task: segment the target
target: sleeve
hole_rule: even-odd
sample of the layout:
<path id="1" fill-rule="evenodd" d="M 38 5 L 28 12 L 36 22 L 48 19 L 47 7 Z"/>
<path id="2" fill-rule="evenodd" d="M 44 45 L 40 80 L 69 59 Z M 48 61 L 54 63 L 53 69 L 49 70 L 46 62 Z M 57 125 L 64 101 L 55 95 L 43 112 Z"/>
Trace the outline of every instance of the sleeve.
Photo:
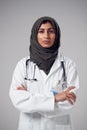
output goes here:
<path id="1" fill-rule="evenodd" d="M 77 91 L 79 88 L 79 80 L 77 70 L 76 64 L 70 60 L 68 61 L 67 62 L 65 66 L 66 67 L 67 81 L 67 87 L 74 86 L 75 86 L 75 89 L 71 90 L 72 91 L 77 95 Z M 61 102 L 55 103 L 55 107 L 53 112 L 49 112 L 43 113 L 43 115 L 50 118 L 53 117 L 62 115 L 67 114 L 69 114 L 71 111 L 71 107 L 72 109 L 75 104 L 71 105 L 68 101 L 65 101 Z"/>
<path id="2" fill-rule="evenodd" d="M 25 76 L 25 67 L 26 67 L 24 63 L 22 62 L 18 62 L 18 63 L 14 71 L 11 85 L 9 93 L 10 98 L 13 104 L 19 111 L 27 113 L 40 112 L 38 111 L 44 112 L 42 111 L 46 112 L 53 111 L 54 109 L 54 98 L 53 94 L 41 94 L 37 93 L 33 95 L 28 92 L 30 91 L 21 90 L 17 90 L 17 87 L 22 85 L 26 87 L 25 84 L 24 78 Z"/>
<path id="3" fill-rule="evenodd" d="M 67 60 L 66 67 L 67 83 L 67 88 L 71 86 L 75 86 L 75 89 L 70 90 L 77 95 L 77 91 L 79 88 L 79 81 L 77 69 L 76 65 L 73 61 L 69 60 L 68 62 Z M 58 103 L 58 107 L 65 110 L 72 108 L 74 105 L 72 105 L 67 101 L 63 101 L 65 102 L 60 102 Z"/>

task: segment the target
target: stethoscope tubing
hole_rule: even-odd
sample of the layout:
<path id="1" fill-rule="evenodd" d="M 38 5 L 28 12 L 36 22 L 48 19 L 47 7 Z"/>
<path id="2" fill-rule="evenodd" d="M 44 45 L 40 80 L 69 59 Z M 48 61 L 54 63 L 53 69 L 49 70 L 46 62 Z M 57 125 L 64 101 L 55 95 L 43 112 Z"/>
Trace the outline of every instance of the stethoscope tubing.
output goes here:
<path id="1" fill-rule="evenodd" d="M 37 64 L 34 64 L 33 77 L 32 78 L 28 78 L 28 72 L 27 72 L 29 61 L 30 63 L 30 59 L 29 59 L 27 60 L 26 61 L 26 75 L 24 79 L 26 80 L 33 81 L 38 81 L 35 77 L 36 65 Z M 63 69 L 63 80 L 65 84 L 67 82 L 67 78 L 65 68 L 64 61 L 61 61 L 61 65 Z"/>

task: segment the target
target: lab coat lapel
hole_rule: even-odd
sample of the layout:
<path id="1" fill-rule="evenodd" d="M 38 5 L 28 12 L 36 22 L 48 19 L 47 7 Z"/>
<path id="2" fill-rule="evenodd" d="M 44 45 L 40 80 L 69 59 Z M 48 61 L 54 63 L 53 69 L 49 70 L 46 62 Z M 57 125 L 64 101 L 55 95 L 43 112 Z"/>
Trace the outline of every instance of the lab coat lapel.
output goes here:
<path id="1" fill-rule="evenodd" d="M 37 70 L 39 71 L 40 77 L 42 80 L 43 81 L 44 80 L 45 81 L 54 73 L 58 70 L 59 67 L 60 69 L 61 65 L 61 61 L 63 61 L 64 60 L 62 55 L 60 54 L 62 53 L 59 53 L 50 71 L 48 75 L 42 70 Z"/>
<path id="2" fill-rule="evenodd" d="M 64 61 L 63 56 L 62 57 L 61 53 L 59 53 L 51 69 L 49 74 L 47 75 L 49 76 L 58 70 L 58 69 L 61 65 L 61 61 Z"/>

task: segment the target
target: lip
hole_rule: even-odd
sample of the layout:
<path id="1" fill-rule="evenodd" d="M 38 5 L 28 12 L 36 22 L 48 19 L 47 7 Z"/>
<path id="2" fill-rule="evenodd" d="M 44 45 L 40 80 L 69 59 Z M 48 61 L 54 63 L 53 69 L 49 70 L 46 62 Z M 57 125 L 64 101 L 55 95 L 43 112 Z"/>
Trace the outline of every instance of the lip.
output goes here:
<path id="1" fill-rule="evenodd" d="M 47 43 L 46 44 L 51 42 L 49 41 L 51 40 L 43 40 L 43 43 Z"/>

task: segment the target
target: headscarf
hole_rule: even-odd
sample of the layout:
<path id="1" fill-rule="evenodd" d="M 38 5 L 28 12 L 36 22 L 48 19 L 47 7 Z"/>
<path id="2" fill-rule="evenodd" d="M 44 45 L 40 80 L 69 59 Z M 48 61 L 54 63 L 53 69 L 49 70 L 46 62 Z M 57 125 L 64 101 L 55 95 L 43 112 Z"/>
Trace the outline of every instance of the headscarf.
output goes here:
<path id="1" fill-rule="evenodd" d="M 53 18 L 49 17 L 42 17 L 38 19 L 34 24 L 31 31 L 30 44 L 30 49 L 29 47 L 30 51 L 30 60 L 37 64 L 37 66 L 40 67 L 38 68 L 42 70 L 47 74 L 48 74 L 56 58 L 58 53 L 58 49 L 60 46 L 60 29 L 57 23 Z M 45 48 L 41 46 L 38 42 L 37 37 L 38 31 L 40 27 L 44 22 L 50 22 L 52 26 L 55 31 L 55 40 L 53 45 L 51 45 L 53 46 L 49 48 Z"/>

